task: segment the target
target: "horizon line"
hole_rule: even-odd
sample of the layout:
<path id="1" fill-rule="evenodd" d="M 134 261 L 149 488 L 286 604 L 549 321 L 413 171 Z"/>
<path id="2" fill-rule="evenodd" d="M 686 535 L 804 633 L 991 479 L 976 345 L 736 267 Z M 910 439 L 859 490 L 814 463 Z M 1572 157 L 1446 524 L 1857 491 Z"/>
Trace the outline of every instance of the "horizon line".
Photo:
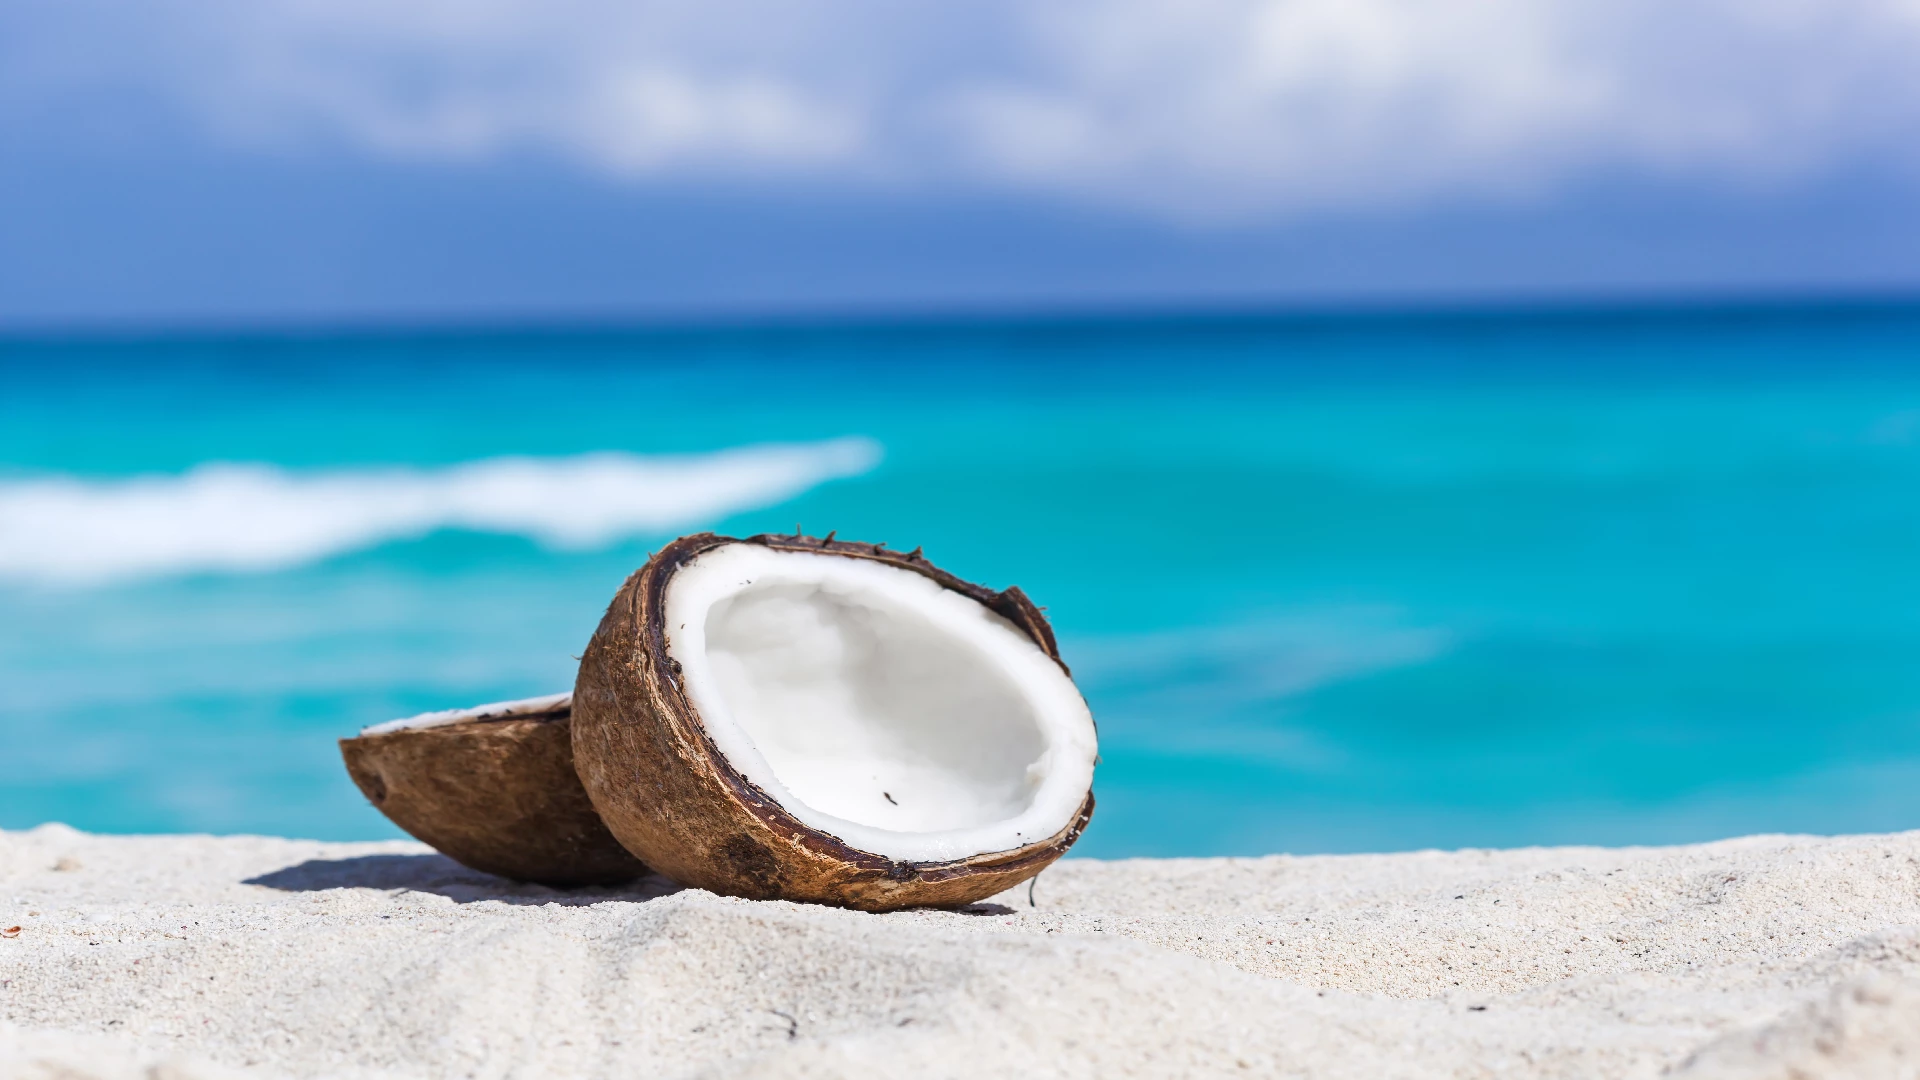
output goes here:
<path id="1" fill-rule="evenodd" d="M 1826 316 L 1895 316 L 1920 313 L 1920 288 L 1858 290 L 1744 290 L 1521 296 L 1387 297 L 1318 301 L 1247 298 L 1192 300 L 854 305 L 748 309 L 585 311 L 571 314 L 530 312 L 504 316 L 463 313 L 222 318 L 125 318 L 0 322 L 0 345 L 217 341 L 315 341 L 361 339 L 458 339 L 468 337 L 573 337 L 728 334 L 1038 330 L 1126 326 L 1298 324 L 1304 326 L 1368 322 L 1447 323 L 1608 320 L 1678 321 Z"/>

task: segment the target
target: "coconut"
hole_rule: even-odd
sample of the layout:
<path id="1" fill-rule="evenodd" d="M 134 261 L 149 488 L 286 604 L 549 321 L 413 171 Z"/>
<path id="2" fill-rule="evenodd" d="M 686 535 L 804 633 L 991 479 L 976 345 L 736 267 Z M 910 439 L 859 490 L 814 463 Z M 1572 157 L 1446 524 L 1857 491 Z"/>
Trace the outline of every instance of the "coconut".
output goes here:
<path id="1" fill-rule="evenodd" d="M 1014 886 L 1058 859 L 1085 829 L 1094 807 L 1095 726 L 1040 611 L 1017 587 L 996 592 L 940 571 L 915 551 L 795 535 L 739 539 L 704 533 L 679 539 L 651 558 L 618 592 L 582 658 L 574 699 L 574 760 L 587 793 L 614 836 L 648 865 L 684 884 L 748 898 L 823 902 L 870 910 L 966 904 Z"/>
<path id="2" fill-rule="evenodd" d="M 468 867 L 499 876 L 560 887 L 620 883 L 643 875 L 647 868 L 624 849 L 605 828 L 581 786 L 572 764 L 571 693 L 420 715 L 365 728 L 358 737 L 339 740 L 347 770 L 363 794 L 400 828 Z"/>

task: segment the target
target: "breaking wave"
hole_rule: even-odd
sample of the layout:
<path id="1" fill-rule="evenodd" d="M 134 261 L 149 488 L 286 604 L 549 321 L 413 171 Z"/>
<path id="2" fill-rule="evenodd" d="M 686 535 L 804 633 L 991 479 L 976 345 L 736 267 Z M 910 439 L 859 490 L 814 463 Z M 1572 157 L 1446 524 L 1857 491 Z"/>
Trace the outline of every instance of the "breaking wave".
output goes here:
<path id="1" fill-rule="evenodd" d="M 0 578 L 61 583 L 90 583 L 203 571 L 259 571 L 281 569 L 446 528 L 524 535 L 559 549 L 593 549 L 632 535 L 687 530 L 733 513 L 778 504 L 828 480 L 862 474 L 879 463 L 881 447 L 866 438 L 845 438 L 817 443 L 755 446 L 698 455 L 652 457 L 609 451 L 563 458 L 499 457 L 437 469 L 393 468 L 299 472 L 262 464 L 209 463 L 180 474 L 107 480 L 49 477 L 0 481 Z"/>

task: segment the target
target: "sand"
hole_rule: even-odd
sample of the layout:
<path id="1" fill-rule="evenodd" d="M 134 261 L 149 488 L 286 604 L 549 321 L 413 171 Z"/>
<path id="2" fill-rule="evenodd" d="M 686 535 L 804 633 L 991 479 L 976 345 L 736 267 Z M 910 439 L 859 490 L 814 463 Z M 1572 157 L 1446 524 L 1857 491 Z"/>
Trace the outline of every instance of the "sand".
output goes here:
<path id="1" fill-rule="evenodd" d="M 286 1076 L 545 1077 L 1119 1076 L 1876 1078 L 1920 1077 L 1920 835 L 1754 838 L 1684 848 L 1568 848 L 1330 857 L 1062 862 L 1025 887 L 967 911 L 878 914 L 724 898 L 650 879 L 630 889 L 558 892 L 478 875 L 410 843 L 332 844 L 257 837 L 115 837 L 51 826 L 0 835 L 0 1076 L 169 1078 Z"/>

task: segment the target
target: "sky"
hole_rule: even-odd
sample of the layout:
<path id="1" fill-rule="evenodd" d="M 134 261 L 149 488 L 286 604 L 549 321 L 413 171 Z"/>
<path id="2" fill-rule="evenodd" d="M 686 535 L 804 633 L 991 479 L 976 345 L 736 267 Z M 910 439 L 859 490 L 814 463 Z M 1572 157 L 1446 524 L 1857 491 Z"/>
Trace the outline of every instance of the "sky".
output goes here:
<path id="1" fill-rule="evenodd" d="M 888 0 L 674 0 L 5 0 L 0 5 L 0 325 L 578 319 L 881 311 L 1393 304 L 1914 293 L 1920 277 L 1920 0 Z"/>

